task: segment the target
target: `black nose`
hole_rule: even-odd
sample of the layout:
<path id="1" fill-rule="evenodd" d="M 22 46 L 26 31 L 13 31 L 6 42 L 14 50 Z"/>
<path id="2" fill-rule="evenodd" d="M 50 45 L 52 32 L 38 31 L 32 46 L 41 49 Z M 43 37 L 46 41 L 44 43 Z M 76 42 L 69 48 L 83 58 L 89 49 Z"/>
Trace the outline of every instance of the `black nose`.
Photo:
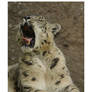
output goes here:
<path id="1" fill-rule="evenodd" d="M 24 18 L 25 20 L 30 19 L 30 16 L 25 16 Z"/>

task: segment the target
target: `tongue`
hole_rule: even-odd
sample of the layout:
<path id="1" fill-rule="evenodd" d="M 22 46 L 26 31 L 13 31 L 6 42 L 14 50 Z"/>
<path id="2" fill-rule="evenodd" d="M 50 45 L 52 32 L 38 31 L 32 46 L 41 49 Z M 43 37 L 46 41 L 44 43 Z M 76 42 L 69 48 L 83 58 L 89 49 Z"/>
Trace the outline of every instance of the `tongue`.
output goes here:
<path id="1" fill-rule="evenodd" d="M 29 38 L 23 37 L 23 39 L 28 46 L 32 40 L 32 38 Z"/>

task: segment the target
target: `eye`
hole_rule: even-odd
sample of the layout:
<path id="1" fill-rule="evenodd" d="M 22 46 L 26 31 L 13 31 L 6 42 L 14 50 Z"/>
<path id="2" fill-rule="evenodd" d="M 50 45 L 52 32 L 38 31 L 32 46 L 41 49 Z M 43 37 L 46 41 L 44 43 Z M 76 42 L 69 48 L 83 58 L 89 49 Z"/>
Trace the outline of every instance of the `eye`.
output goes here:
<path id="1" fill-rule="evenodd" d="M 24 18 L 25 20 L 30 19 L 30 16 L 25 16 Z"/>
<path id="2" fill-rule="evenodd" d="M 56 28 L 52 28 L 53 31 L 54 29 L 54 31 L 58 29 Z"/>

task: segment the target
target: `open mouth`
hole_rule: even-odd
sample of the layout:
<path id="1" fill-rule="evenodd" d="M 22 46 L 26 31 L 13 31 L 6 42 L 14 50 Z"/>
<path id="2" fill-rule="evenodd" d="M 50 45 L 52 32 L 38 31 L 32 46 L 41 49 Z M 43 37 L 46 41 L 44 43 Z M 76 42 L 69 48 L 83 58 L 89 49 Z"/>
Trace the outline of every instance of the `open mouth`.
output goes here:
<path id="1" fill-rule="evenodd" d="M 26 22 L 23 26 L 22 24 L 21 27 L 23 35 L 23 45 L 28 46 L 32 48 L 34 47 L 35 43 L 35 33 L 31 25 L 28 25 Z"/>

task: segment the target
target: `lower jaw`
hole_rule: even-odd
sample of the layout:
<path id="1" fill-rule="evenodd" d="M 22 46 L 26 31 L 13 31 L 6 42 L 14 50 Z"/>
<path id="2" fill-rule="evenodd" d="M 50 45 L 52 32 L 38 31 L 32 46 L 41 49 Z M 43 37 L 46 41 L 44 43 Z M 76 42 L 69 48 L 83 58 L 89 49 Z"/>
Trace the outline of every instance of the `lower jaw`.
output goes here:
<path id="1" fill-rule="evenodd" d="M 26 54 L 27 53 L 31 53 L 33 49 L 33 48 L 22 46 L 21 48 L 22 52 Z"/>

